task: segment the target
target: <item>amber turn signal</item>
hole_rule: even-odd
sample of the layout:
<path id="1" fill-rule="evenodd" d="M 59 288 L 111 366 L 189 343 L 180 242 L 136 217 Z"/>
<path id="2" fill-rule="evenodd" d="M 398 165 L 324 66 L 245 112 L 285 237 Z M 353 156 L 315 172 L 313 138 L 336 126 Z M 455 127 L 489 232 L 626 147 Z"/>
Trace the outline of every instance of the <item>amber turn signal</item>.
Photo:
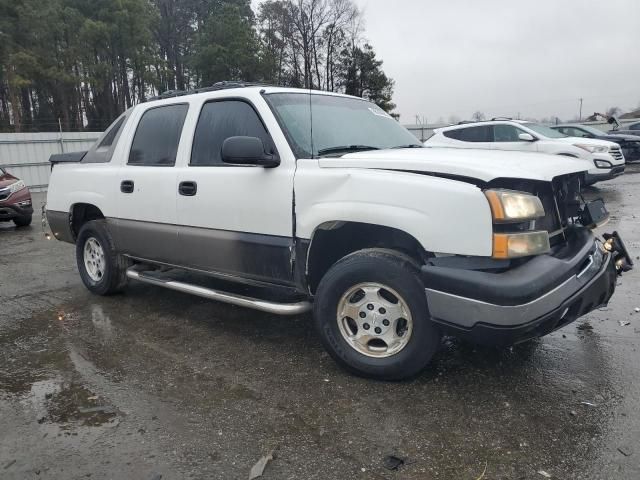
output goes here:
<path id="1" fill-rule="evenodd" d="M 532 232 L 518 233 L 513 234 L 501 233 L 494 234 L 493 239 L 493 257 L 499 259 L 506 259 L 543 254 L 550 250 L 550 246 L 548 233 L 544 231 L 536 231 Z"/>

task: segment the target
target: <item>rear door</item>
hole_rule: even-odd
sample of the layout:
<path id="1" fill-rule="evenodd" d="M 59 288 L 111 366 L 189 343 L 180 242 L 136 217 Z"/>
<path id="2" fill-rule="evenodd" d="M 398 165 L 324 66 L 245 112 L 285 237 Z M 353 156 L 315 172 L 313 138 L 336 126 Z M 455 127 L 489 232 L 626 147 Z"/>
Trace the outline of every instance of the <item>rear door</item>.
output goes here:
<path id="1" fill-rule="evenodd" d="M 493 146 L 493 137 L 491 127 L 490 125 L 479 125 L 445 131 L 443 133 L 444 136 L 453 140 L 450 145 L 460 148 L 468 148 L 491 149 Z"/>
<path id="2" fill-rule="evenodd" d="M 280 155 L 281 164 L 273 169 L 250 165 L 234 165 L 223 163 L 221 157 L 222 144 L 228 137 L 247 136 L 260 138 L 267 153 L 279 155 L 276 146 L 267 126 L 274 131 L 279 127 L 265 103 L 262 115 L 251 101 L 241 98 L 229 98 L 209 101 L 203 104 L 196 122 L 190 158 L 178 169 L 177 190 L 178 240 L 182 257 L 181 264 L 187 267 L 270 283 L 289 284 L 292 280 L 291 262 L 293 222 L 293 180 L 296 162 L 288 155 Z"/>
<path id="3" fill-rule="evenodd" d="M 138 258 L 173 264 L 179 260 L 177 253 L 176 172 L 175 165 L 186 115 L 189 107 L 186 103 L 153 107 L 144 111 L 140 117 L 131 142 L 126 163 L 119 169 L 118 213 L 116 233 L 118 249 L 123 253 Z"/>

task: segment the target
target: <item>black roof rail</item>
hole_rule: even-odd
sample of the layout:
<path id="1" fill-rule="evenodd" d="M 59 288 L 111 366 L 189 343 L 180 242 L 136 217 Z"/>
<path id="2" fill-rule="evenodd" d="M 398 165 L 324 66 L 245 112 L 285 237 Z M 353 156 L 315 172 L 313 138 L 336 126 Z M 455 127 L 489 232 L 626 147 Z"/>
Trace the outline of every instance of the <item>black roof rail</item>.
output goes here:
<path id="1" fill-rule="evenodd" d="M 461 125 L 471 123 L 478 123 L 474 121 L 464 120 L 463 120 L 458 122 L 457 121 L 456 125 Z"/>
<path id="2" fill-rule="evenodd" d="M 190 92 L 183 90 L 168 90 L 156 96 L 149 98 L 149 101 L 170 98 L 186 95 Z"/>
<path id="3" fill-rule="evenodd" d="M 492 117 L 490 121 L 497 121 L 504 120 L 508 120 L 510 121 L 514 119 L 511 117 L 494 117 L 493 119 Z"/>
<path id="4" fill-rule="evenodd" d="M 242 88 L 256 86 L 269 86 L 266 84 L 255 82 L 233 81 L 220 81 L 222 82 L 217 82 L 212 85 L 208 87 L 204 87 L 198 88 L 193 90 L 192 93 L 200 93 L 204 92 L 220 90 L 234 88 Z"/>
<path id="5" fill-rule="evenodd" d="M 199 93 L 222 90 L 226 89 L 239 88 L 258 86 L 269 86 L 271 85 L 255 82 L 233 81 L 220 81 L 222 82 L 217 82 L 210 86 L 206 87 L 202 87 L 186 91 L 187 90 L 171 90 L 161 93 L 160 95 L 149 98 L 148 101 L 158 100 L 163 99 L 195 94 Z"/>

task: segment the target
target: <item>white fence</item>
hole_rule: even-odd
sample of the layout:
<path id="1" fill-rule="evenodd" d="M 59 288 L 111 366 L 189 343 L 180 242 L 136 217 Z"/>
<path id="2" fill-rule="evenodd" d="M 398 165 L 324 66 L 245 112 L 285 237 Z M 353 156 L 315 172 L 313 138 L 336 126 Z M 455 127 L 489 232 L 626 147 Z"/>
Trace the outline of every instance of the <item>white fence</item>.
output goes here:
<path id="1" fill-rule="evenodd" d="M 88 150 L 99 136 L 101 132 L 52 132 L 50 133 L 0 133 L 0 165 L 17 177 L 25 181 L 30 188 L 34 191 L 46 189 L 49 180 L 50 170 L 49 158 L 51 154 Z"/>

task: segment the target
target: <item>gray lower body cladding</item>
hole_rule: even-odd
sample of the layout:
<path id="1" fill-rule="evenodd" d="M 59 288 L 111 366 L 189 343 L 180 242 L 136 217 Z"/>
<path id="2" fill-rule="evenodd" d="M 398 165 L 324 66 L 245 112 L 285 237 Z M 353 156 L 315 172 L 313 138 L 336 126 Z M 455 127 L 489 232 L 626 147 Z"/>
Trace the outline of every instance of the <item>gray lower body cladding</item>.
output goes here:
<path id="1" fill-rule="evenodd" d="M 286 237 L 167 224 L 117 219 L 108 219 L 110 229 L 119 252 L 129 256 L 192 269 L 205 272 L 220 272 L 272 283 L 293 284 L 293 275 L 291 261 L 292 241 L 290 237 Z"/>
<path id="2" fill-rule="evenodd" d="M 221 274 L 224 278 L 295 287 L 304 291 L 304 260 L 296 263 L 292 254 L 294 250 L 292 238 L 288 237 L 212 229 L 170 224 L 113 218 L 107 218 L 106 221 L 118 252 L 139 260 L 193 270 L 204 273 Z M 75 235 L 71 226 L 70 213 L 47 210 L 46 217 L 50 228 L 56 239 L 75 244 Z M 302 254 L 306 253 L 306 249 L 296 249 Z"/>
<path id="3" fill-rule="evenodd" d="M 56 239 L 71 243 L 75 243 L 75 236 L 72 230 L 70 220 L 70 214 L 67 212 L 48 210 L 46 212 L 46 218 L 50 229 Z"/>

